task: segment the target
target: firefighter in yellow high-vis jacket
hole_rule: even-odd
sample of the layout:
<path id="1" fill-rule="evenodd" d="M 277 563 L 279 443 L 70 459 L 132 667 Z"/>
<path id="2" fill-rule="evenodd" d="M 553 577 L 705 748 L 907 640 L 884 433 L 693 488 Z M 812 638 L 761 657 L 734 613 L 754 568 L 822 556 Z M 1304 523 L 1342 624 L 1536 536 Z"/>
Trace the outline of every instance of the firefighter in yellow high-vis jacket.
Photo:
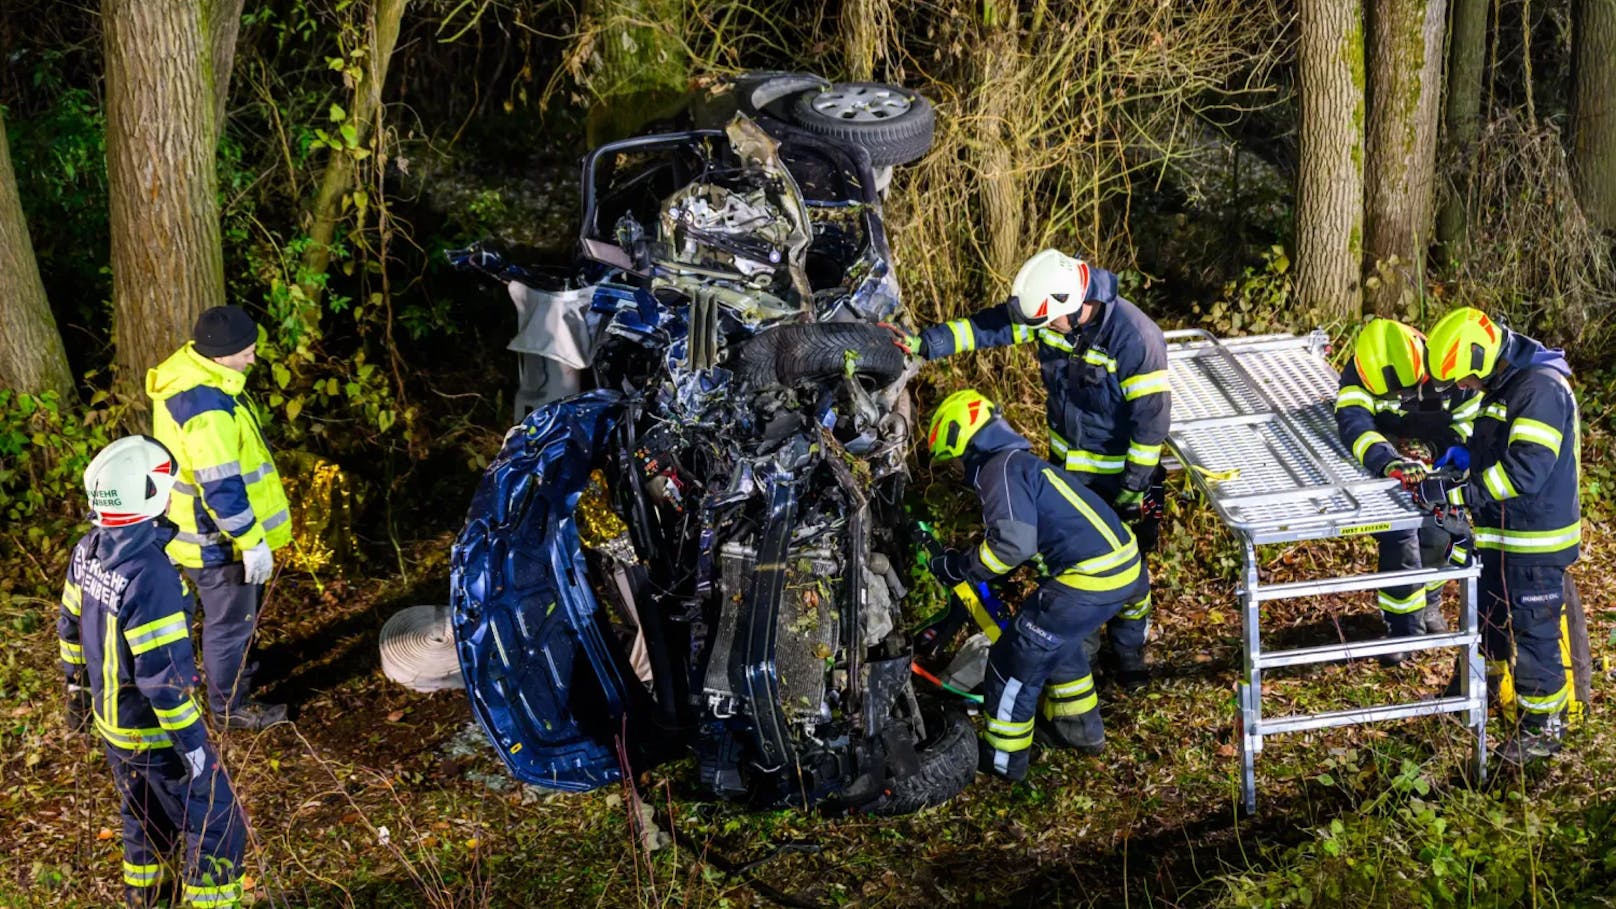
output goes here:
<path id="1" fill-rule="evenodd" d="M 250 697 L 252 669 L 247 655 L 257 620 L 263 587 L 274 571 L 273 551 L 286 545 L 292 538 L 287 499 L 256 416 L 243 393 L 246 371 L 255 361 L 259 327 L 240 306 L 210 308 L 198 318 L 191 341 L 147 374 L 146 389 L 153 403 L 153 434 L 177 456 L 180 472 L 167 513 L 179 531 L 167 550 L 196 586 L 203 613 L 202 646 L 210 709 L 215 721 L 231 728 L 260 729 L 286 720 L 286 706 L 259 703 Z"/>

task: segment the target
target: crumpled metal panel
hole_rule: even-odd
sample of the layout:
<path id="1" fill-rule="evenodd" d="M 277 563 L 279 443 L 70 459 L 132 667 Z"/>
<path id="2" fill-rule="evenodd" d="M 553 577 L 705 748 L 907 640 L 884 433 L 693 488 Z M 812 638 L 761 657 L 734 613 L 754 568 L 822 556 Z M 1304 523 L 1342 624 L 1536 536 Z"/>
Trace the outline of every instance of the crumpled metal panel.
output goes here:
<path id="1" fill-rule="evenodd" d="M 622 395 L 599 390 L 545 406 L 509 432 L 499 456 L 485 472 L 451 556 L 451 600 L 456 646 L 474 714 L 513 775 L 527 783 L 578 792 L 618 780 L 621 774 L 613 740 L 624 714 L 629 689 L 594 616 L 600 607 L 588 580 L 575 514 L 580 495 L 588 485 L 595 456 L 620 415 Z"/>

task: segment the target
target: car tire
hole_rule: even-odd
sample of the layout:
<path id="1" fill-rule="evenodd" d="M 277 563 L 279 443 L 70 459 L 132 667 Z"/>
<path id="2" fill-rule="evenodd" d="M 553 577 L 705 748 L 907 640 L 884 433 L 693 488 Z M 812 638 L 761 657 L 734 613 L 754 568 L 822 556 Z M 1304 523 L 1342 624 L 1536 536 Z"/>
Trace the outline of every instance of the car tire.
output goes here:
<path id="1" fill-rule="evenodd" d="M 916 772 L 892 781 L 887 792 L 864 809 L 868 814 L 887 816 L 906 814 L 941 805 L 963 791 L 974 780 L 978 758 L 977 738 L 973 725 L 964 714 L 952 708 L 940 706 L 934 708 L 927 704 L 923 708 L 928 730 L 933 733 L 915 749 L 920 762 Z"/>
<path id="2" fill-rule="evenodd" d="M 935 112 L 930 102 L 916 92 L 887 83 L 834 83 L 826 88 L 805 91 L 792 102 L 790 114 L 793 121 L 807 131 L 862 147 L 867 153 L 874 168 L 906 164 L 922 158 L 932 146 L 935 126 Z"/>
<path id="3" fill-rule="evenodd" d="M 857 321 L 783 325 L 770 329 L 744 346 L 741 355 L 740 375 L 754 385 L 782 384 L 787 385 L 806 380 L 823 380 L 846 374 L 850 361 L 853 374 L 867 380 L 875 387 L 885 387 L 898 379 L 905 371 L 905 354 L 894 342 L 892 333 L 886 328 Z"/>

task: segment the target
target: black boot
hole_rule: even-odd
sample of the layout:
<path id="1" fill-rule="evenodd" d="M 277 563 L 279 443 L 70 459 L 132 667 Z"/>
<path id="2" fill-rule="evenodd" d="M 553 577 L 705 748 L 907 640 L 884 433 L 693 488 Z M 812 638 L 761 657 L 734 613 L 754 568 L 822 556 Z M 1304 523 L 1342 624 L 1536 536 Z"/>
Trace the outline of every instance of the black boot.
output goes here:
<path id="1" fill-rule="evenodd" d="M 1117 682 L 1123 691 L 1130 693 L 1136 692 L 1146 687 L 1149 681 L 1149 670 L 1142 650 L 1135 651 L 1118 648 L 1117 653 Z"/>
<path id="2" fill-rule="evenodd" d="M 239 708 L 224 715 L 221 725 L 228 729 L 239 729 L 257 731 L 288 721 L 288 707 L 283 704 L 269 704 L 250 700 Z"/>
<path id="3" fill-rule="evenodd" d="M 1421 618 L 1424 634 L 1441 634 L 1449 632 L 1449 627 L 1439 606 L 1427 606 L 1422 613 Z"/>
<path id="4" fill-rule="evenodd" d="M 1105 734 L 1099 713 L 1097 709 L 1077 716 L 1057 718 L 1046 720 L 1041 717 L 1035 726 L 1035 741 L 1046 747 L 1072 749 L 1086 754 L 1095 755 L 1103 753 L 1105 746 Z"/>
<path id="5" fill-rule="evenodd" d="M 1498 752 L 1500 760 L 1511 765 L 1522 766 L 1546 759 L 1559 752 L 1563 746 L 1564 724 L 1560 713 L 1538 721 L 1535 715 L 1529 714 L 1500 746 Z"/>

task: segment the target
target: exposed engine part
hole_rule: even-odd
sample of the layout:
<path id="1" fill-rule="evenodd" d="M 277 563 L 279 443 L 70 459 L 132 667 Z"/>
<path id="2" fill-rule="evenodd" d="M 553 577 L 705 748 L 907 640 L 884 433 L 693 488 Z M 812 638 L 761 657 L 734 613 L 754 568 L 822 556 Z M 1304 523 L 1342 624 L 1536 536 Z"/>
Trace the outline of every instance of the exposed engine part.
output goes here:
<path id="1" fill-rule="evenodd" d="M 864 579 L 867 595 L 865 614 L 864 643 L 869 647 L 877 646 L 895 627 L 896 604 L 891 597 L 891 592 L 885 579 L 871 567 L 867 565 Z"/>
<path id="2" fill-rule="evenodd" d="M 676 511 L 682 511 L 684 507 L 684 497 L 679 484 L 671 472 L 656 475 L 647 482 L 646 487 L 647 494 L 651 501 L 659 506 L 666 507 Z"/>
<path id="3" fill-rule="evenodd" d="M 786 244 L 786 263 L 791 285 L 803 307 L 811 300 L 812 294 L 804 266 L 805 253 L 812 239 L 811 219 L 800 188 L 779 157 L 779 142 L 767 134 L 756 122 L 738 114 L 725 128 L 732 146 L 739 155 L 779 182 L 780 190 L 775 202 L 791 225 Z"/>
<path id="4" fill-rule="evenodd" d="M 777 207 L 771 203 L 761 187 L 742 193 L 709 183 L 693 183 L 669 198 L 662 214 L 662 231 L 679 261 L 699 264 L 711 261 L 731 265 L 745 276 L 772 275 L 782 267 L 791 239 L 791 223 Z"/>
<path id="5" fill-rule="evenodd" d="M 883 578 L 889 590 L 892 600 L 897 603 L 901 603 L 907 595 L 908 591 L 899 574 L 885 554 L 880 552 L 872 552 L 870 559 L 870 568 Z"/>

